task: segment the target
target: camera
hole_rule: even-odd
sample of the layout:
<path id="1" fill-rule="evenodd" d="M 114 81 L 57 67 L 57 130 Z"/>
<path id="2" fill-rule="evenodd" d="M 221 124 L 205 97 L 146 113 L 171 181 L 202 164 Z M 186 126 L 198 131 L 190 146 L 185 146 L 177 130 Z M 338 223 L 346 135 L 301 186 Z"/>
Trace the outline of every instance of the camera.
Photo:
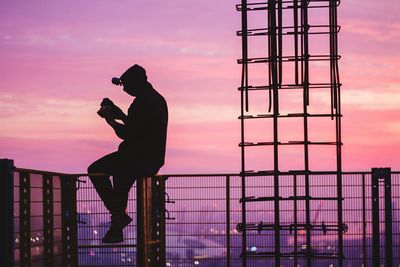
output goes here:
<path id="1" fill-rule="evenodd" d="M 98 112 L 97 112 L 100 117 L 105 118 L 108 112 L 108 114 L 109 114 L 108 110 L 112 110 L 115 105 L 114 104 L 109 98 L 104 98 L 101 103 L 100 106 L 101 106 Z"/>

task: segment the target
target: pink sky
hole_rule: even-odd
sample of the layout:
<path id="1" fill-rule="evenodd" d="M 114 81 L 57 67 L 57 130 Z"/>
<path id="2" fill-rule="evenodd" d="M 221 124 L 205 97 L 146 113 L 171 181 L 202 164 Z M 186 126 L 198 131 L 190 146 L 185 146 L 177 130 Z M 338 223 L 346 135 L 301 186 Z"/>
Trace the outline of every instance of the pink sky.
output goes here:
<path id="1" fill-rule="evenodd" d="M 228 0 L 222 1 L 203 0 L 199 1 L 111 1 L 99 0 L 54 2 L 41 0 L 32 2 L 0 1 L 0 126 L 0 158 L 13 158 L 16 166 L 67 172 L 85 172 L 88 165 L 97 158 L 116 149 L 120 140 L 96 113 L 102 97 L 110 97 L 126 111 L 132 99 L 110 83 L 111 76 L 118 76 L 133 63 L 139 63 L 147 69 L 149 80 L 169 102 L 170 118 L 166 164 L 161 173 L 239 172 L 240 168 L 240 125 L 237 117 L 240 112 L 238 86 L 240 82 L 240 66 L 235 63 L 240 56 L 240 39 L 234 34 L 240 27 L 240 14 L 233 8 L 237 1 Z M 400 45 L 400 5 L 398 0 L 374 1 L 352 0 L 342 2 L 339 11 L 339 22 L 342 27 L 340 35 L 340 70 L 342 86 L 343 132 L 343 162 L 345 170 L 367 170 L 372 167 L 390 167 L 399 171 L 400 131 L 400 54 L 397 49 Z M 289 150 L 282 150 L 282 170 L 302 168 L 301 148 Z M 312 169 L 330 169 L 333 165 L 333 149 L 329 148 L 313 153 Z M 268 169 L 271 163 L 267 148 L 264 152 L 252 151 L 254 159 L 249 165 L 261 169 Z M 313 129 L 314 138 L 326 141 L 332 134 L 327 125 L 322 127 L 318 124 Z M 283 126 L 282 139 L 296 140 L 297 129 Z M 266 142 L 269 136 L 255 132 L 248 135 Z M 293 107 L 297 102 L 292 99 L 287 102 Z M 323 102 L 315 107 L 326 108 Z M 253 98 L 255 105 L 260 101 Z"/>

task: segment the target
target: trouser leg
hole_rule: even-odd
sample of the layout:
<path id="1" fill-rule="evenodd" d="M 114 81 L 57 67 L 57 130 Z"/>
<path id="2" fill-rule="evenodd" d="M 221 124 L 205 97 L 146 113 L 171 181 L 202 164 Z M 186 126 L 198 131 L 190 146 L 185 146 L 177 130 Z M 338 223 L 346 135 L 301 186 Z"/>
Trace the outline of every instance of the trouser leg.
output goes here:
<path id="1" fill-rule="evenodd" d="M 113 210 L 112 203 L 114 197 L 114 193 L 110 180 L 108 176 L 97 176 L 95 177 L 90 177 L 90 179 L 101 200 L 102 200 L 105 206 L 110 212 Z"/>
<path id="2" fill-rule="evenodd" d="M 125 172 L 128 174 L 120 175 L 114 175 L 113 180 L 114 190 L 116 197 L 115 210 L 117 214 L 122 214 L 126 212 L 127 205 L 128 201 L 129 192 L 132 186 L 135 182 L 138 177 L 150 177 L 155 175 L 158 171 L 158 169 L 143 169 L 142 166 L 129 163 L 129 171 Z M 128 164 L 126 161 L 122 166 L 127 166 Z"/>
<path id="3" fill-rule="evenodd" d="M 90 179 L 94 187 L 105 206 L 111 213 L 115 212 L 115 208 L 116 198 L 114 190 L 110 180 L 109 174 L 104 176 L 89 176 Z M 116 156 L 116 152 L 111 154 L 107 155 L 100 159 L 90 165 L 88 169 L 88 173 L 98 173 L 111 174 L 113 165 L 115 169 Z"/>
<path id="4" fill-rule="evenodd" d="M 116 175 L 113 177 L 114 191 L 116 196 L 115 209 L 113 212 L 115 212 L 115 215 L 122 214 L 126 212 L 129 194 L 129 192 L 136 179 L 135 178 L 134 176 L 129 176 Z"/>

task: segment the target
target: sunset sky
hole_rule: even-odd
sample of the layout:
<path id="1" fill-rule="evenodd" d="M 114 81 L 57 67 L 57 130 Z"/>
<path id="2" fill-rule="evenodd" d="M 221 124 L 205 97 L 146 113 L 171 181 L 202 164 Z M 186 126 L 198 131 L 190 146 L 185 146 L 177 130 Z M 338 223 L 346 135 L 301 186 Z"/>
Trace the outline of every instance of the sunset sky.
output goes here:
<path id="1" fill-rule="evenodd" d="M 115 150 L 120 142 L 112 130 L 96 113 L 103 97 L 109 97 L 125 111 L 133 99 L 110 83 L 112 76 L 119 76 L 135 62 L 145 67 L 151 84 L 168 100 L 170 116 L 166 161 L 161 173 L 185 173 L 238 172 L 240 168 L 240 124 L 237 118 L 240 112 L 240 96 L 237 89 L 240 83 L 240 66 L 235 62 L 241 53 L 241 43 L 235 32 L 240 28 L 240 14 L 234 9 L 238 1 L 229 0 L 109 1 L 103 0 L 71 1 L 4 1 L 0 2 L 0 158 L 14 158 L 16 166 L 65 172 L 85 172 L 88 165 L 101 156 Z M 400 2 L 396 0 L 375 1 L 371 0 L 344 0 L 339 7 L 339 23 L 342 27 L 339 37 L 340 65 L 342 88 L 343 130 L 343 164 L 345 170 L 368 170 L 372 167 L 391 167 L 395 170 L 400 170 Z M 294 151 L 282 151 L 282 170 L 301 167 L 301 149 Z M 317 152 L 312 169 L 330 168 L 334 149 Z M 332 131 L 323 127 L 314 136 L 316 140 L 330 138 Z M 303 129 L 282 128 L 288 139 Z"/>

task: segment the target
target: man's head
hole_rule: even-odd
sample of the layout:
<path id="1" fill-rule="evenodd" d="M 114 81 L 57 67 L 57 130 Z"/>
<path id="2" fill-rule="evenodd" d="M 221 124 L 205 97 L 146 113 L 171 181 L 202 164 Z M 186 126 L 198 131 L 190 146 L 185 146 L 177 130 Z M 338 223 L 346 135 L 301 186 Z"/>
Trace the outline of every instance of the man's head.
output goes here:
<path id="1" fill-rule="evenodd" d="M 133 96 L 137 96 L 146 86 L 148 82 L 147 83 L 147 78 L 145 69 L 139 65 L 135 64 L 124 72 L 121 76 L 120 79 L 124 88 L 123 90 L 129 94 Z"/>

